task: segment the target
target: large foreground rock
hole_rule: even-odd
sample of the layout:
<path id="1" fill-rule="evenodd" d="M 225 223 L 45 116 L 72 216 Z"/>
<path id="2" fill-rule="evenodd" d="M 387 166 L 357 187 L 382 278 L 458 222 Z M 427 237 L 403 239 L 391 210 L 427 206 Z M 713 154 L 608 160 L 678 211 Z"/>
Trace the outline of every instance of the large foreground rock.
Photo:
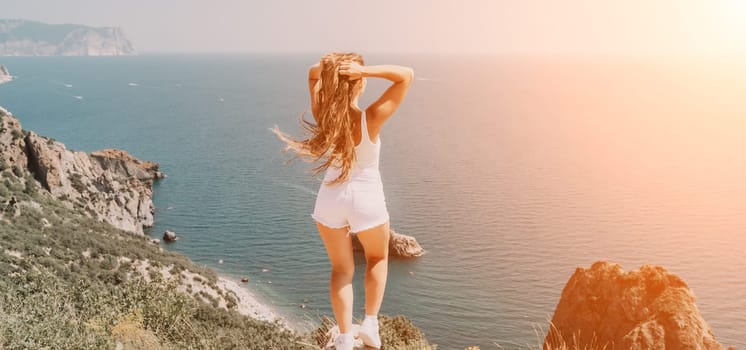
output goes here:
<path id="1" fill-rule="evenodd" d="M 651 349 L 687 349 L 720 350 L 724 347 L 717 342 L 712 331 L 697 309 L 694 295 L 682 279 L 659 266 L 644 265 L 637 271 L 624 272 L 620 265 L 607 262 L 596 262 L 590 269 L 578 268 L 565 286 L 544 343 L 544 349 L 560 349 L 564 338 L 565 343 L 573 348 L 587 349 L 632 349 L 636 350 Z"/>
<path id="2" fill-rule="evenodd" d="M 128 231 L 142 234 L 144 227 L 152 226 L 154 209 L 152 198 L 153 192 L 152 188 L 153 180 L 164 177 L 157 163 L 140 160 L 121 150 L 115 149 L 107 149 L 88 153 L 67 149 L 64 144 L 53 139 L 38 135 L 31 131 L 23 130 L 18 119 L 0 107 L 0 165 L 6 169 L 16 169 L 31 175 L 22 181 L 37 181 L 44 192 L 54 197 L 63 199 L 68 206 L 80 206 L 88 216 L 111 223 L 115 227 Z"/>

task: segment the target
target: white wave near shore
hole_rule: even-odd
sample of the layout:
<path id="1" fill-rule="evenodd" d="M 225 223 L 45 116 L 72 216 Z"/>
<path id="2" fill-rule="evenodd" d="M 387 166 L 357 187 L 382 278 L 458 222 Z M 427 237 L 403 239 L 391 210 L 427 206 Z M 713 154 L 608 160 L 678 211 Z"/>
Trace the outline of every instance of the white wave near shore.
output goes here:
<path id="1" fill-rule="evenodd" d="M 231 292 L 235 295 L 238 300 L 238 306 L 236 310 L 240 313 L 256 319 L 267 321 L 273 321 L 278 320 L 285 328 L 292 329 L 286 318 L 280 315 L 278 311 L 261 302 L 254 293 L 229 277 L 219 275 L 217 285 L 222 288 Z"/>

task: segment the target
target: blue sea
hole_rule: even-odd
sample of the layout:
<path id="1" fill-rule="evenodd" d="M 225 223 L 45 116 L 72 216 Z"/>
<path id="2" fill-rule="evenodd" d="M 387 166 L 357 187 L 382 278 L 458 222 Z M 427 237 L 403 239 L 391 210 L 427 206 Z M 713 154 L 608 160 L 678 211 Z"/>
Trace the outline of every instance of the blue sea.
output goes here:
<path id="1" fill-rule="evenodd" d="M 485 349 L 539 347 L 563 288 L 576 267 L 588 267 L 597 260 L 611 260 L 632 271 L 644 264 L 660 264 L 682 277 L 697 296 L 698 307 L 722 343 L 746 349 L 746 151 L 746 64 L 736 60 L 584 56 L 465 56 L 364 54 L 366 64 L 400 64 L 414 67 L 416 78 L 403 104 L 382 130 L 381 171 L 393 230 L 416 237 L 428 254 L 416 260 L 391 260 L 382 313 L 408 316 L 440 349 L 460 349 L 473 344 Z M 305 74 L 322 53 L 302 54 L 179 54 L 126 57 L 15 57 L 0 59 L 18 79 L 0 86 L 0 104 L 19 117 L 24 128 L 57 139 L 73 149 L 87 152 L 112 147 L 124 149 L 140 159 L 157 161 L 168 176 L 155 184 L 156 224 L 147 233 L 157 238 L 168 228 L 183 238 L 165 247 L 231 277 L 250 277 L 247 286 L 301 328 L 311 329 L 323 315 L 332 316 L 328 295 L 329 265 L 323 244 L 310 217 L 320 179 L 310 175 L 311 164 L 299 161 L 286 165 L 281 143 L 268 129 L 274 125 L 300 137 L 299 117 L 310 108 Z M 364 258 L 359 255 L 355 284 L 355 318 L 363 317 Z M 371 78 L 359 105 L 366 107 L 388 86 L 388 82 Z"/>

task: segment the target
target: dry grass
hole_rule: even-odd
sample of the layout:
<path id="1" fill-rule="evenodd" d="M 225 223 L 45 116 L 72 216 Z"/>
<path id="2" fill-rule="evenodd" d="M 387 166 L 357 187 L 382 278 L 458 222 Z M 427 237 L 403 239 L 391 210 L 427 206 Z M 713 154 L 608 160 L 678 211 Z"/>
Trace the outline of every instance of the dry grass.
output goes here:
<path id="1" fill-rule="evenodd" d="M 124 316 L 122 320 L 112 327 L 110 332 L 113 338 L 118 342 L 122 343 L 124 349 L 139 350 L 159 350 L 163 349 L 156 335 L 151 331 L 145 328 L 144 324 L 144 319 L 141 310 L 137 309 L 132 312 Z"/>

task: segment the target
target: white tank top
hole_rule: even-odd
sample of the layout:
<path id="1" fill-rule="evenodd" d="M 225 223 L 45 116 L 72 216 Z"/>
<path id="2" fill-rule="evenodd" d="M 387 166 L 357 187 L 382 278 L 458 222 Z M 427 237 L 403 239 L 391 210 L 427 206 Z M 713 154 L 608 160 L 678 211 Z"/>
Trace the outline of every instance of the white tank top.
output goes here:
<path id="1" fill-rule="evenodd" d="M 348 181 L 357 179 L 376 180 L 380 181 L 379 164 L 380 157 L 381 139 L 379 134 L 377 143 L 373 143 L 370 139 L 367 126 L 367 119 L 364 111 L 361 112 L 361 141 L 354 149 L 356 158 L 353 163 Z M 324 181 L 331 181 L 337 178 L 341 172 L 340 167 L 330 166 L 327 170 L 324 177 Z"/>

